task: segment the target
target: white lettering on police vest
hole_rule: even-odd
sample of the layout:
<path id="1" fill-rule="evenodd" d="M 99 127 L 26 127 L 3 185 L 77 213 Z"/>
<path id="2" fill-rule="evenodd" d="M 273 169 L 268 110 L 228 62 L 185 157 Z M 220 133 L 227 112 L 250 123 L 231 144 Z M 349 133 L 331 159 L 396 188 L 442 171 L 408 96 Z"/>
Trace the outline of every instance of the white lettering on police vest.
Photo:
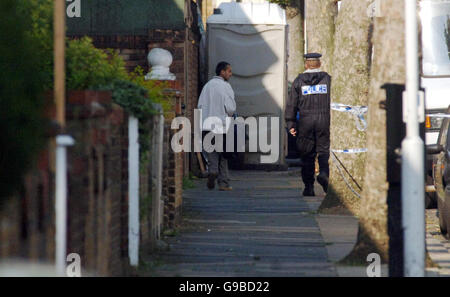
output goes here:
<path id="1" fill-rule="evenodd" d="M 302 86 L 302 95 L 322 94 L 327 94 L 327 85 L 325 84 L 321 84 L 323 85 L 304 86 Z"/>

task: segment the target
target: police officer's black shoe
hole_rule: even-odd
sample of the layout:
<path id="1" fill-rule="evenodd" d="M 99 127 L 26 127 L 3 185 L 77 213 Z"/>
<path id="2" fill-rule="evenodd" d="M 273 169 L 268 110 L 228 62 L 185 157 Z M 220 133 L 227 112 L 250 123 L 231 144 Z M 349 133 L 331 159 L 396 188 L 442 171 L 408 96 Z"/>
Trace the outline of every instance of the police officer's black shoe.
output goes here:
<path id="1" fill-rule="evenodd" d="M 314 189 L 313 185 L 306 185 L 304 190 L 303 192 L 303 196 L 315 196 Z"/>
<path id="2" fill-rule="evenodd" d="M 319 173 L 319 175 L 317 177 L 317 181 L 322 187 L 325 193 L 327 193 L 329 180 L 328 176 L 324 173 Z"/>

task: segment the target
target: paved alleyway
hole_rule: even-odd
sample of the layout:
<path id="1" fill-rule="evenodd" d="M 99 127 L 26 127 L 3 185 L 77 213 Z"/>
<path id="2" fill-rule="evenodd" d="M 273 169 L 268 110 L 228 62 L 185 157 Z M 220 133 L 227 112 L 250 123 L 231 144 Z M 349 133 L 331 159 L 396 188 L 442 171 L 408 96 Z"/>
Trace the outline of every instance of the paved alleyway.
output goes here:
<path id="1" fill-rule="evenodd" d="M 184 218 L 183 225 L 176 235 L 164 239 L 169 245 L 168 249 L 148 257 L 148 274 L 155 276 L 250 276 L 258 277 L 273 276 L 336 276 L 336 270 L 333 264 L 327 260 L 327 250 L 318 225 L 307 203 L 301 196 L 298 171 L 289 172 L 235 171 L 231 173 L 233 191 L 227 192 L 206 189 L 206 180 L 196 181 L 196 188 L 185 191 L 183 208 Z M 316 194 L 322 192 L 318 188 Z"/>

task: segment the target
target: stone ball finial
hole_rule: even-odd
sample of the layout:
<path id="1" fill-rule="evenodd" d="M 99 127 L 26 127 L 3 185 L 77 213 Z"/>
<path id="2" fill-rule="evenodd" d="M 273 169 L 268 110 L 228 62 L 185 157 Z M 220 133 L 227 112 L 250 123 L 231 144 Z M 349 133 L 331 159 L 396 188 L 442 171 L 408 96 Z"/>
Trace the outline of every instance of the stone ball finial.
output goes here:
<path id="1" fill-rule="evenodd" d="M 176 76 L 172 73 L 171 73 L 169 68 L 173 61 L 172 54 L 168 51 L 164 49 L 160 48 L 153 48 L 148 55 L 148 61 L 151 66 L 151 70 L 145 77 L 146 80 L 175 80 Z"/>

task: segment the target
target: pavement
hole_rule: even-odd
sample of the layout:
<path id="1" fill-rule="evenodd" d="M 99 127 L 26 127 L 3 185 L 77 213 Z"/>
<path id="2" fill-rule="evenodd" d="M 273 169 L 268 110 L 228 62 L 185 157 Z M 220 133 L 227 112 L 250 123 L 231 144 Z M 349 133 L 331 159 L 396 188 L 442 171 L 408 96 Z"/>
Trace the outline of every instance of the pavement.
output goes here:
<path id="1" fill-rule="evenodd" d="M 351 251 L 357 239 L 358 221 L 357 217 L 346 215 L 318 215 L 317 210 L 324 196 L 321 186 L 316 186 L 316 197 L 302 197 L 301 192 L 300 172 L 298 168 L 290 168 L 290 171 L 280 172 L 252 171 L 230 171 L 232 191 L 207 190 L 206 179 L 195 180 L 193 189 L 185 190 L 183 196 L 183 220 L 178 230 L 166 230 L 159 251 L 144 255 L 140 271 L 141 276 L 225 277 L 366 277 L 366 266 L 342 266 L 337 263 Z M 427 269 L 427 276 L 449 276 L 448 271 L 450 267 L 450 244 L 441 238 L 429 235 L 437 230 L 428 228 L 433 221 L 427 219 L 427 248 L 433 261 L 440 261 L 439 267 Z M 381 265 L 381 276 L 388 276 L 388 265 Z"/>
<path id="2" fill-rule="evenodd" d="M 426 209 L 426 244 L 429 255 L 434 264 L 439 267 L 430 269 L 429 268 L 430 273 L 435 273 L 436 275 L 450 277 L 450 241 L 444 237 L 440 231 L 439 224 L 438 209 Z"/>

